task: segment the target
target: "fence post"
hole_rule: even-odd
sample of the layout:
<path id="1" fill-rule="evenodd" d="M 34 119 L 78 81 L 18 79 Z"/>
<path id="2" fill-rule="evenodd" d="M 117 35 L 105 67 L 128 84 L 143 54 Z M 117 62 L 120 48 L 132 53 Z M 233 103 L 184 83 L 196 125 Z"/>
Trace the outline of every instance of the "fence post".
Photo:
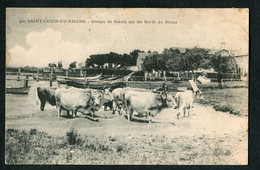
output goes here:
<path id="1" fill-rule="evenodd" d="M 52 82 L 53 72 L 53 68 L 51 68 L 50 79 L 50 87 L 52 87 Z"/>
<path id="2" fill-rule="evenodd" d="M 84 88 L 88 87 L 89 89 L 89 84 L 87 79 L 86 78 L 86 71 L 84 71 Z"/>
<path id="3" fill-rule="evenodd" d="M 68 77 L 68 70 L 66 70 L 66 77 Z"/>
<path id="4" fill-rule="evenodd" d="M 21 68 L 18 69 L 17 77 L 17 81 L 20 81 Z"/>
<path id="5" fill-rule="evenodd" d="M 83 74 L 81 69 L 80 72 L 80 77 L 83 77 Z"/>
<path id="6" fill-rule="evenodd" d="M 39 70 L 38 68 L 37 75 L 37 82 L 39 82 Z"/>

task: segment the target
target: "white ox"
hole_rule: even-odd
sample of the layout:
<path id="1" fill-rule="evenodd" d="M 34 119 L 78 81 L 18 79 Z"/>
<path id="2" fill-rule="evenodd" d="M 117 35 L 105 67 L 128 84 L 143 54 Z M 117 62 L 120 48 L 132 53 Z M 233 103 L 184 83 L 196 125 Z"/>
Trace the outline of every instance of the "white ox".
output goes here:
<path id="1" fill-rule="evenodd" d="M 125 103 L 127 110 L 128 120 L 130 121 L 132 118 L 133 112 L 135 111 L 140 114 L 146 114 L 149 122 L 150 124 L 151 122 L 150 116 L 156 116 L 162 109 L 166 108 L 171 105 L 172 101 L 173 103 L 172 99 L 167 97 L 167 93 L 161 94 L 150 92 L 126 91 L 124 97 Z"/>
<path id="2" fill-rule="evenodd" d="M 194 92 L 191 90 L 186 90 L 188 91 L 181 92 L 177 92 L 174 99 L 175 99 L 175 103 L 177 108 L 178 108 L 177 119 L 179 119 L 180 114 L 183 113 L 183 117 L 185 117 L 186 111 L 187 109 L 188 113 L 188 117 L 190 114 L 190 110 L 193 106 L 193 104 L 194 100 L 199 99 L 201 99 L 203 97 L 201 91 L 199 90 L 195 92 Z"/>
<path id="3" fill-rule="evenodd" d="M 110 87 L 103 90 L 92 89 L 88 88 L 84 89 L 72 87 L 66 87 L 70 89 L 78 90 L 86 92 L 91 91 L 92 95 L 93 93 L 94 95 L 99 93 L 102 92 L 102 101 L 101 106 L 104 105 L 104 111 L 106 111 L 106 109 L 109 105 L 110 109 L 112 109 L 113 96 L 111 92 L 110 91 Z"/>
<path id="4" fill-rule="evenodd" d="M 95 111 L 99 110 L 103 104 L 104 102 L 104 92 L 96 90 L 88 89 L 67 88 L 58 88 L 55 92 L 56 106 L 58 114 L 58 117 L 60 117 L 61 112 L 63 109 L 66 110 L 68 115 L 71 110 L 73 118 L 74 117 L 76 117 L 76 112 L 80 112 L 84 114 L 87 112 L 91 114 L 93 118 Z"/>
<path id="5" fill-rule="evenodd" d="M 147 90 L 146 89 L 136 88 L 126 87 L 124 88 L 119 88 L 115 89 L 112 91 L 113 101 L 113 114 L 115 114 L 116 110 L 120 115 L 121 113 L 121 109 L 124 108 L 125 108 L 124 105 L 124 96 L 127 91 L 134 91 L 147 92 Z"/>

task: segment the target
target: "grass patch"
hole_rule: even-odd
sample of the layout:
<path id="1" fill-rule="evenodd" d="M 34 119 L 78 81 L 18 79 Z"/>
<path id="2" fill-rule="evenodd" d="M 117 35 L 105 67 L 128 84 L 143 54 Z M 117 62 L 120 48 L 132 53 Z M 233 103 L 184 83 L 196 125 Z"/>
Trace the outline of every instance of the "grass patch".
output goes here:
<path id="1" fill-rule="evenodd" d="M 7 164 L 158 164 L 210 164 L 214 163 L 225 164 L 231 163 L 229 157 L 232 157 L 232 148 L 228 147 L 233 144 L 231 140 L 225 140 L 230 136 L 225 136 L 218 140 L 205 137 L 199 140 L 199 136 L 191 138 L 190 137 L 174 138 L 170 138 L 163 136 L 139 136 L 129 141 L 127 137 L 91 136 L 81 136 L 73 129 L 67 133 L 64 137 L 54 137 L 42 132 L 35 130 L 24 131 L 13 129 L 6 129 L 6 143 L 5 158 Z M 197 143 L 191 142 L 194 138 L 202 144 L 197 146 Z M 210 143 L 215 143 L 212 147 L 208 147 Z M 223 142 L 224 140 L 232 143 L 230 144 Z M 111 139 L 117 139 L 112 141 Z"/>
<path id="2" fill-rule="evenodd" d="M 246 88 L 230 88 L 226 89 L 217 89 L 211 90 L 207 89 L 203 90 L 203 94 L 205 98 L 204 100 L 199 100 L 198 103 L 199 103 L 207 105 L 212 105 L 216 111 L 228 112 L 231 114 L 242 116 L 247 116 L 248 114 L 248 103 L 247 105 L 248 97 L 248 89 Z"/>
<path id="3" fill-rule="evenodd" d="M 35 135 L 37 133 L 37 129 L 31 129 L 30 131 L 30 135 Z"/>

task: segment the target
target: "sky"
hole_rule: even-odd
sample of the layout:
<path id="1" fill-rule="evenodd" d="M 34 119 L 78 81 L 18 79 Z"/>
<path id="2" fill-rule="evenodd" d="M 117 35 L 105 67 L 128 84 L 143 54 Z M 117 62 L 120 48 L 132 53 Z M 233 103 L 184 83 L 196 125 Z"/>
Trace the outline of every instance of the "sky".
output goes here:
<path id="1" fill-rule="evenodd" d="M 158 9 L 142 9 L 134 8 L 130 9 L 96 8 L 8 8 L 6 18 L 6 42 L 7 56 L 12 57 L 7 66 L 31 66 L 44 67 L 51 63 L 61 61 L 66 69 L 72 61 L 83 62 L 92 54 L 99 54 L 113 52 L 122 54 L 129 53 L 135 49 L 156 51 L 161 52 L 164 48 L 177 47 L 185 47 L 190 48 L 196 46 L 203 48 L 211 48 L 220 49 L 220 42 L 225 42 L 225 49 L 241 50 L 248 55 L 249 29 L 249 10 L 232 8 L 226 9 Z M 76 20 L 82 23 L 63 23 L 69 20 Z M 114 20 L 126 22 L 126 23 L 115 23 Z M 165 20 L 173 22 L 166 25 Z M 45 23 L 50 21 L 54 21 L 57 23 Z M 42 23 L 34 22 L 41 19 Z M 150 23 L 143 23 L 146 21 L 150 21 Z M 109 19 L 112 23 L 107 23 Z M 134 23 L 128 23 L 130 21 L 134 21 Z M 142 21 L 142 23 L 137 23 L 137 21 Z M 157 23 L 162 20 L 161 24 Z"/>

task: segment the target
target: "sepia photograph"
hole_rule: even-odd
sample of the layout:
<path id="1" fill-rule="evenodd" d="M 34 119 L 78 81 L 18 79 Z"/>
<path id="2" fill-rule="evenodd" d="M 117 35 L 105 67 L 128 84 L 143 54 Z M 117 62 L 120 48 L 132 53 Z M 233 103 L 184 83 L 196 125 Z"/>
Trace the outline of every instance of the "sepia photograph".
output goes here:
<path id="1" fill-rule="evenodd" d="M 248 165 L 248 144 L 249 108 L 248 104 L 249 64 L 249 8 L 244 8 L 6 8 L 6 22 L 5 121 L 5 164 L 10 165 L 201 165 Z"/>

